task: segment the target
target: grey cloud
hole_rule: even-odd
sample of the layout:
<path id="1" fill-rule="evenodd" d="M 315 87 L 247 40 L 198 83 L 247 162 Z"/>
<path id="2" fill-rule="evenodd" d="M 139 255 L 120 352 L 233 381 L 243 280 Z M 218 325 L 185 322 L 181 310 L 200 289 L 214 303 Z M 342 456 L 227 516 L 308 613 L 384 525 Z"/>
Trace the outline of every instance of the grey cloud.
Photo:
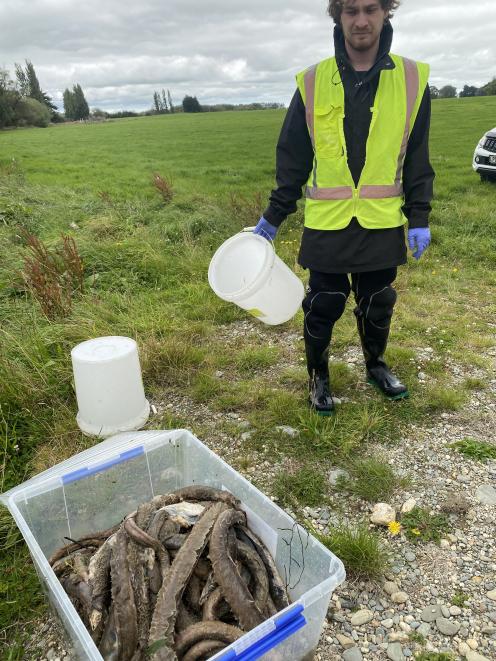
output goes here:
<path id="1" fill-rule="evenodd" d="M 205 103 L 268 100 L 288 102 L 295 87 L 294 74 L 303 68 L 332 54 L 332 20 L 325 14 L 327 0 L 252 0 L 248 3 L 213 0 L 207 3 L 196 0 L 145 0 L 127 5 L 120 0 L 76 2 L 72 0 L 3 0 L 0 6 L 0 42 L 2 46 L 2 64 L 13 72 L 14 62 L 33 61 L 43 88 L 59 101 L 64 88 L 80 82 L 90 105 L 113 109 L 150 107 L 154 89 L 169 88 L 178 103 L 186 93 L 195 94 Z M 431 63 L 431 82 L 439 86 L 450 83 L 460 88 L 466 83 L 481 85 L 496 75 L 496 18 L 492 0 L 480 0 L 477 4 L 459 0 L 404 0 L 393 21 L 395 36 L 393 51 Z"/>

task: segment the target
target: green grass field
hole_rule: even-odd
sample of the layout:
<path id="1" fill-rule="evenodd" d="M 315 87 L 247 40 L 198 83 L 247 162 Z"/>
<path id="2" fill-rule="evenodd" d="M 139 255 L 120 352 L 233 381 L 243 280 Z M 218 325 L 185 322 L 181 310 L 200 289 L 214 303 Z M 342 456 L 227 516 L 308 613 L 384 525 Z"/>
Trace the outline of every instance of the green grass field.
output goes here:
<path id="1" fill-rule="evenodd" d="M 441 412 L 463 406 L 466 390 L 453 387 L 444 365 L 451 360 L 485 369 L 483 350 L 494 345 L 496 282 L 496 185 L 481 182 L 471 168 L 472 152 L 483 133 L 496 124 L 496 97 L 434 101 L 431 137 L 431 159 L 437 174 L 432 219 L 433 243 L 424 259 L 402 268 L 397 284 L 399 296 L 388 357 L 399 373 L 411 383 L 412 399 L 390 408 L 377 398 L 356 393 L 356 382 L 342 362 L 333 366 L 337 395 L 353 394 L 356 401 L 339 411 L 333 421 L 317 419 L 305 410 L 305 374 L 300 362 L 280 371 L 280 377 L 269 376 L 267 370 L 282 359 L 277 349 L 247 342 L 234 354 L 218 337 L 219 325 L 247 318 L 241 310 L 216 298 L 207 285 L 207 268 L 213 252 L 227 237 L 258 220 L 274 182 L 275 147 L 284 111 L 236 112 L 164 116 L 0 132 L 0 453 L 0 492 L 95 442 L 82 436 L 75 423 L 76 403 L 71 380 L 70 350 L 77 342 L 101 335 L 128 335 L 138 340 L 147 393 L 153 398 L 179 391 L 217 411 L 237 411 L 247 418 L 256 430 L 249 449 L 274 459 L 281 454 L 301 458 L 303 451 L 314 470 L 325 470 L 332 452 L 334 461 L 345 465 L 353 453 L 372 439 L 393 442 L 410 423 L 426 424 Z M 7 659 L 23 659 L 23 641 L 31 621 L 44 607 L 37 579 L 25 548 L 4 509 L 0 513 L 0 641 Z M 74 296 L 69 316 L 48 320 L 23 279 L 26 232 L 39 236 L 51 249 L 61 244 L 61 234 L 73 236 L 84 263 L 84 290 Z M 306 274 L 295 265 L 303 218 L 302 208 L 283 225 L 276 244 L 278 253 L 305 280 Z M 428 365 L 429 386 L 416 381 L 415 348 L 425 346 L 426 337 L 436 356 Z M 357 338 L 349 308 L 335 333 L 334 351 L 338 354 Z M 172 178 L 174 191 L 173 201 L 166 205 L 152 184 L 153 172 Z M 273 427 L 286 423 L 300 428 L 301 436 L 282 440 Z M 186 413 L 182 419 L 153 419 L 154 427 L 189 425 Z M 284 328 L 266 328 L 274 337 L 288 329 L 301 330 L 301 313 Z M 215 377 L 220 368 L 230 374 L 231 386 Z"/>

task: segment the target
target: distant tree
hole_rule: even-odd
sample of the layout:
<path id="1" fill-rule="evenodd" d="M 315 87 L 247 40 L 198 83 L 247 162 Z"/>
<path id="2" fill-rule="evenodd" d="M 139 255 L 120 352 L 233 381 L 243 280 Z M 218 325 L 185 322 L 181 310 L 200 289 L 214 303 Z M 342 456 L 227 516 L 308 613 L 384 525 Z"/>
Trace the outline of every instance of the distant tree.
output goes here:
<path id="1" fill-rule="evenodd" d="M 83 91 L 80 85 L 76 84 L 73 88 L 74 110 L 74 119 L 78 120 L 85 119 L 89 118 L 89 107 L 84 95 Z"/>
<path id="2" fill-rule="evenodd" d="M 21 65 L 15 63 L 15 70 L 18 90 L 21 95 L 26 97 L 30 95 L 29 81 L 25 72 Z"/>
<path id="3" fill-rule="evenodd" d="M 455 98 L 456 96 L 457 91 L 455 87 L 450 85 L 446 85 L 439 90 L 439 97 L 442 98 Z"/>
<path id="4" fill-rule="evenodd" d="M 15 124 L 16 116 L 16 107 L 20 99 L 20 94 L 15 88 L 13 81 L 10 78 L 8 71 L 0 69 L 0 128 L 1 128 Z"/>
<path id="5" fill-rule="evenodd" d="M 124 111 L 118 111 L 113 113 L 109 113 L 107 114 L 109 119 L 117 119 L 124 118 L 135 117 L 139 116 L 139 113 L 132 111 L 122 110 Z"/>
<path id="6" fill-rule="evenodd" d="M 477 97 L 486 96 L 486 93 L 484 88 L 483 87 L 481 88 L 477 88 L 476 91 L 475 96 Z"/>
<path id="7" fill-rule="evenodd" d="M 438 99 L 439 97 L 439 89 L 435 86 L 431 85 L 430 88 L 430 92 L 432 100 L 433 99 Z"/>
<path id="8" fill-rule="evenodd" d="M 72 92 L 66 87 L 63 94 L 63 100 L 64 112 L 66 119 L 71 120 L 75 120 L 75 107 L 74 96 Z"/>
<path id="9" fill-rule="evenodd" d="M 474 86 L 465 85 L 463 89 L 463 90 L 460 91 L 459 96 L 461 98 L 468 97 L 472 97 L 476 96 L 477 88 Z"/>
<path id="10" fill-rule="evenodd" d="M 40 86 L 33 64 L 30 61 L 26 60 L 26 77 L 28 82 L 29 90 L 28 96 L 35 99 L 41 103 L 46 104 L 46 100 Z"/>
<path id="11" fill-rule="evenodd" d="M 492 95 L 496 95 L 496 77 L 495 77 L 488 83 L 481 88 L 484 92 L 484 94 L 489 96 Z"/>
<path id="12" fill-rule="evenodd" d="M 109 116 L 107 112 L 103 110 L 98 108 L 94 108 L 90 113 L 91 117 L 95 118 L 96 119 L 105 119 Z"/>
<path id="13" fill-rule="evenodd" d="M 163 88 L 161 92 L 162 104 L 162 111 L 166 113 L 170 112 L 169 111 L 167 100 L 164 89 Z"/>
<path id="14" fill-rule="evenodd" d="M 26 60 L 26 66 L 25 71 L 20 64 L 15 63 L 15 69 L 17 81 L 17 87 L 21 96 L 33 98 L 46 106 L 50 111 L 52 121 L 56 121 L 60 118 L 57 112 L 57 107 L 53 102 L 51 97 L 45 92 L 41 88 L 33 65 L 30 61 Z"/>
<path id="15" fill-rule="evenodd" d="M 171 95 L 169 90 L 167 90 L 168 99 L 169 105 L 169 109 L 170 113 L 174 113 L 174 108 Z"/>
<path id="16" fill-rule="evenodd" d="M 182 102 L 183 110 L 186 113 L 193 113 L 202 112 L 202 108 L 196 96 L 192 97 L 187 95 L 184 98 Z"/>
<path id="17" fill-rule="evenodd" d="M 160 97 L 157 91 L 154 91 L 153 100 L 154 104 L 154 108 L 157 114 L 160 113 L 161 108 L 161 104 Z"/>

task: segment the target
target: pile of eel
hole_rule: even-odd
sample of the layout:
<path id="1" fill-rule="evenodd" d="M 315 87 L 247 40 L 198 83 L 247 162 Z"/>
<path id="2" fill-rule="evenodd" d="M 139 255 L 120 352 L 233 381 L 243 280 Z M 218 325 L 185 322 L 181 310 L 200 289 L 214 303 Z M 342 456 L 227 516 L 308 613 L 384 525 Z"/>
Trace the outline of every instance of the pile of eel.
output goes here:
<path id="1" fill-rule="evenodd" d="M 195 485 L 157 496 L 139 507 L 113 528 L 73 540 L 51 556 L 49 562 L 102 655 L 106 661 L 138 661 L 148 659 L 155 661 L 199 661 L 209 658 L 288 605 L 288 595 L 273 559 L 261 540 L 250 529 L 239 501 L 228 491 Z"/>

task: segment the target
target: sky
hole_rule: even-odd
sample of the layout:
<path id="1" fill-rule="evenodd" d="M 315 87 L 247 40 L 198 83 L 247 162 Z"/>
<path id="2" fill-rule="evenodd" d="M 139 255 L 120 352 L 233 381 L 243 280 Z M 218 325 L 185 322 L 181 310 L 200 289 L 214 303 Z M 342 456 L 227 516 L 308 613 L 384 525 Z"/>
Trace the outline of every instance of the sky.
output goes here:
<path id="1" fill-rule="evenodd" d="M 179 104 L 187 93 L 205 104 L 223 103 L 275 102 L 288 104 L 295 89 L 295 73 L 333 54 L 332 21 L 326 14 L 327 0 L 209 0 L 144 0 L 128 3 L 120 0 L 0 0 L 0 66 L 14 75 L 14 63 L 32 61 L 42 88 L 62 110 L 62 92 L 79 82 L 92 109 L 141 111 L 153 107 L 153 90 L 169 89 L 175 104 Z M 496 0 L 404 0 L 392 21 L 394 29 L 393 52 L 431 64 L 430 84 L 440 87 L 449 83 L 460 89 L 466 84 L 481 86 L 496 76 Z"/>

